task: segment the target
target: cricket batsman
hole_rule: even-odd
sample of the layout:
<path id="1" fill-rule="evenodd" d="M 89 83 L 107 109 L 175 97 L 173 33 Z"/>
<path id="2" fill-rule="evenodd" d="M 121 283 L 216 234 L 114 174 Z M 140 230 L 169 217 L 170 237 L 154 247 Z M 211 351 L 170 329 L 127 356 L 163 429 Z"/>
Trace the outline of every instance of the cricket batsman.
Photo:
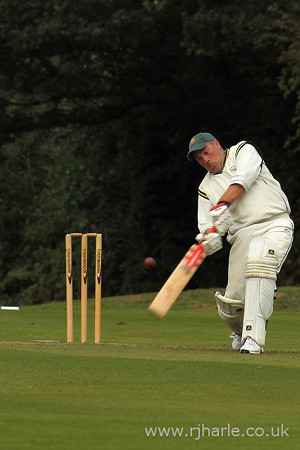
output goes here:
<path id="1" fill-rule="evenodd" d="M 259 354 L 264 351 L 267 322 L 273 311 L 274 294 L 276 290 L 276 278 L 292 246 L 294 225 L 290 217 L 290 208 L 288 200 L 279 183 L 269 171 L 259 150 L 253 143 L 244 141 L 225 149 L 211 133 L 200 132 L 191 139 L 187 156 L 188 160 L 194 160 L 208 171 L 199 186 L 198 193 L 198 226 L 200 232 L 196 238 L 200 242 L 206 243 L 211 255 L 222 247 L 222 236 L 227 233 L 227 240 L 231 246 L 228 264 L 228 281 L 224 295 L 217 291 L 215 295 L 218 313 L 231 329 L 232 346 L 234 350 L 249 354 Z M 214 226 L 219 233 L 207 233 Z"/>

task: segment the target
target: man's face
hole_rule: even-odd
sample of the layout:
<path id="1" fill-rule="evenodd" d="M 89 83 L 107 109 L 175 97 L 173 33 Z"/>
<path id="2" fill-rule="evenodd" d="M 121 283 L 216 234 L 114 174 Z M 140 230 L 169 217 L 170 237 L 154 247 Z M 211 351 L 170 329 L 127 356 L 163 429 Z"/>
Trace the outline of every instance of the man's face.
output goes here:
<path id="1" fill-rule="evenodd" d="M 207 143 L 203 149 L 193 151 L 193 158 L 203 167 L 208 171 L 214 174 L 221 172 L 223 168 L 225 159 L 225 151 L 221 146 L 218 140 L 214 140 Z"/>

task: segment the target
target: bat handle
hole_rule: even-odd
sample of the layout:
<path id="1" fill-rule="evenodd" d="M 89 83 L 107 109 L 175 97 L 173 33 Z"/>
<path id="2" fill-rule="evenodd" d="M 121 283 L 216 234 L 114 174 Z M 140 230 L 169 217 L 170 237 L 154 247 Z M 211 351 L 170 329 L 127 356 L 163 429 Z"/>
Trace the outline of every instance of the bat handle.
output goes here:
<path id="1" fill-rule="evenodd" d="M 203 245 L 200 243 L 196 248 L 188 260 L 185 265 L 185 269 L 183 269 L 187 272 L 195 266 L 197 265 L 198 261 L 200 261 L 202 256 L 204 253 Z"/>
<path id="2" fill-rule="evenodd" d="M 200 243 L 195 249 L 187 261 L 184 267 L 184 272 L 188 272 L 194 267 L 199 264 L 202 259 L 204 259 L 205 254 L 204 249 L 202 243 Z M 213 227 L 207 231 L 210 233 L 217 232 L 217 228 Z"/>
<path id="3" fill-rule="evenodd" d="M 207 233 L 211 233 L 218 232 L 216 227 L 214 226 L 208 230 L 207 229 Z"/>

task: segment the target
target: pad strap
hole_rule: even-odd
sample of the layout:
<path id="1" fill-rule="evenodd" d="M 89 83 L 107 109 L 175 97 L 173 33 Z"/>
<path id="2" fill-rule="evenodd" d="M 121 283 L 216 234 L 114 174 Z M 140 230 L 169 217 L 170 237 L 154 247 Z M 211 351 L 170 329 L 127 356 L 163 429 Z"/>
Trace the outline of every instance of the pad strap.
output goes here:
<path id="1" fill-rule="evenodd" d="M 245 279 L 254 277 L 271 279 L 276 280 L 277 278 L 277 273 L 278 261 L 276 260 L 269 261 L 266 259 L 262 260 L 248 260 L 247 262 L 245 275 Z"/>

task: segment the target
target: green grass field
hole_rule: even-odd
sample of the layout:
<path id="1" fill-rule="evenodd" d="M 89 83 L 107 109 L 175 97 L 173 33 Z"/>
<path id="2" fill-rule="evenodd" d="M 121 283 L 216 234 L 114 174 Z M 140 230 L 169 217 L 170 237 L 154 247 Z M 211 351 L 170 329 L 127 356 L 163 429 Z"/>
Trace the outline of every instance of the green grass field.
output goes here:
<path id="1" fill-rule="evenodd" d="M 21 306 L 20 311 L 0 311 L 1 335 L 1 362 L 0 407 L 1 421 L 0 446 L 4 450 L 49 449 L 63 450 L 134 449 L 217 449 L 221 444 L 223 448 L 294 449 L 300 447 L 299 405 L 300 367 L 299 288 L 279 288 L 275 311 L 269 323 L 265 353 L 261 355 L 244 355 L 231 351 L 230 331 L 218 316 L 214 305 L 213 290 L 185 291 L 164 320 L 157 320 L 146 310 L 154 295 L 150 294 L 103 299 L 102 324 L 102 344 L 93 345 L 93 301 L 89 308 L 89 344 L 79 344 L 79 302 L 75 302 L 74 329 L 75 344 L 66 344 L 65 303 L 53 303 L 37 306 Z M 158 435 L 164 429 L 170 436 Z M 149 435 L 151 426 L 156 435 Z"/>

